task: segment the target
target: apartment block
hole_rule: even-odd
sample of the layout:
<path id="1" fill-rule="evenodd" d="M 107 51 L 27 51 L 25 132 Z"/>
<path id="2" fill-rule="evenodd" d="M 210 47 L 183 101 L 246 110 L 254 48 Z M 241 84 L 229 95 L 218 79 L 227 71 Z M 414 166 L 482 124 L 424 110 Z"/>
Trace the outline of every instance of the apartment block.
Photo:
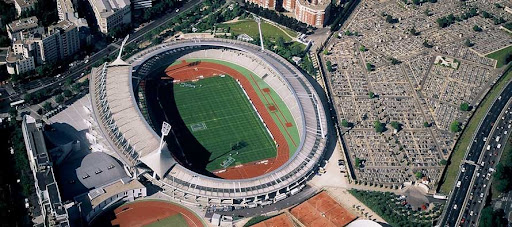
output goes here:
<path id="1" fill-rule="evenodd" d="M 277 0 L 246 0 L 246 2 L 250 2 L 251 3 L 256 4 L 261 7 L 264 8 L 271 9 L 275 9 L 276 1 Z"/>
<path id="2" fill-rule="evenodd" d="M 123 25 L 131 23 L 131 13 L 130 4 L 131 4 L 129 0 L 88 0 L 94 12 L 97 22 L 99 29 L 102 33 L 106 34 L 114 28 L 123 26 Z"/>

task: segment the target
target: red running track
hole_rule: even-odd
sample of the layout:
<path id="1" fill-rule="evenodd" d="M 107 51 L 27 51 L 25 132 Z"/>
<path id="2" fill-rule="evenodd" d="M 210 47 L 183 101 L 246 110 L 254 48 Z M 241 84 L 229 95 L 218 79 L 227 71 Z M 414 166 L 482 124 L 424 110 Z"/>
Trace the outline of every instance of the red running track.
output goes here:
<path id="1" fill-rule="evenodd" d="M 202 75 L 204 78 L 222 75 L 228 75 L 239 81 L 242 87 L 252 101 L 257 111 L 260 115 L 265 123 L 277 144 L 277 157 L 248 163 L 239 166 L 231 167 L 213 173 L 218 176 L 225 179 L 244 179 L 259 176 L 274 170 L 278 168 L 288 161 L 289 157 L 289 146 L 284 136 L 271 116 L 265 105 L 259 97 L 249 80 L 241 73 L 225 65 L 209 62 L 199 62 L 187 63 L 183 60 L 180 64 L 169 66 L 165 71 L 167 75 L 177 81 L 182 82 L 196 80 Z"/>
<path id="2" fill-rule="evenodd" d="M 189 227 L 201 227 L 205 226 L 199 217 L 186 208 L 176 204 L 160 201 L 141 201 L 124 205 L 114 210 L 116 218 L 111 222 L 113 226 L 126 227 L 135 227 L 144 226 L 165 218 L 180 214 L 185 218 Z"/>

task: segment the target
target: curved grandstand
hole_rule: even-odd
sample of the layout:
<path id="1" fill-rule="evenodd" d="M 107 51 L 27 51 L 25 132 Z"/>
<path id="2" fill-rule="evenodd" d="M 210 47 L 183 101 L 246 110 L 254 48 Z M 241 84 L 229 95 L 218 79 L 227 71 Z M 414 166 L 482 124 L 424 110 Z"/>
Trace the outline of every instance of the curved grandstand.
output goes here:
<path id="1" fill-rule="evenodd" d="M 118 59 L 93 70 L 90 85 L 94 116 L 107 140 L 133 174 L 141 174 L 163 188 L 165 193 L 186 203 L 208 205 L 253 206 L 279 200 L 296 191 L 315 169 L 325 147 L 327 129 L 324 110 L 314 89 L 302 73 L 284 59 L 269 51 L 261 51 L 256 45 L 230 40 L 209 39 L 205 40 L 191 40 L 162 44 L 140 52 L 126 61 Z M 277 149 L 277 157 L 267 159 L 265 163 L 254 163 L 228 167 L 211 175 L 193 168 L 187 161 L 186 150 L 177 153 L 172 139 L 167 138 L 167 143 L 160 149 L 159 133 L 161 120 L 154 120 L 151 113 L 154 107 L 146 106 L 146 95 L 155 72 L 163 68 L 169 77 L 173 78 L 173 83 L 191 80 L 198 76 L 202 77 L 229 75 L 237 80 L 252 104 L 276 145 Z M 229 69 L 225 64 L 249 70 L 254 80 L 261 80 L 274 92 L 289 112 L 291 117 L 285 126 L 294 126 L 298 134 L 296 144 L 287 150 L 290 139 L 286 139 L 286 133 L 264 109 L 273 107 L 265 106 L 252 92 L 251 87 L 244 77 Z M 231 179 L 227 173 L 240 172 L 240 168 L 265 170 L 259 172 L 255 170 L 253 174 L 239 174 Z M 191 77 L 182 77 L 188 73 Z"/>

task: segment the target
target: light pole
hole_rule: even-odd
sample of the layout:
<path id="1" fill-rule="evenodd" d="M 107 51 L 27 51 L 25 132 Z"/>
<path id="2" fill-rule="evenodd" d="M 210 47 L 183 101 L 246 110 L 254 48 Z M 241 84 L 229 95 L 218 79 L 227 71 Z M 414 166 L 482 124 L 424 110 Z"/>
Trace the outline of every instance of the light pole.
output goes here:
<path id="1" fill-rule="evenodd" d="M 161 134 L 162 133 L 160 140 L 159 151 L 160 152 L 161 152 L 163 144 L 163 141 L 164 137 L 168 135 L 171 129 L 171 125 L 168 123 L 164 121 L 162 124 Z"/>

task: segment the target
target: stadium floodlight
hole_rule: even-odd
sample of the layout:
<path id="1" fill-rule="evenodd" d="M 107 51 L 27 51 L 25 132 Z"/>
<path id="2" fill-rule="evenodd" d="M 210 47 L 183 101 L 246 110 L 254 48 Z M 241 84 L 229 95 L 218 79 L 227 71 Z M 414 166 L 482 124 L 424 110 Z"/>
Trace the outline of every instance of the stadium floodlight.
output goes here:
<path id="1" fill-rule="evenodd" d="M 171 125 L 168 123 L 164 121 L 162 124 L 161 133 L 162 133 L 160 142 L 159 151 L 161 151 L 162 150 L 163 142 L 164 137 L 168 135 L 171 129 Z"/>

